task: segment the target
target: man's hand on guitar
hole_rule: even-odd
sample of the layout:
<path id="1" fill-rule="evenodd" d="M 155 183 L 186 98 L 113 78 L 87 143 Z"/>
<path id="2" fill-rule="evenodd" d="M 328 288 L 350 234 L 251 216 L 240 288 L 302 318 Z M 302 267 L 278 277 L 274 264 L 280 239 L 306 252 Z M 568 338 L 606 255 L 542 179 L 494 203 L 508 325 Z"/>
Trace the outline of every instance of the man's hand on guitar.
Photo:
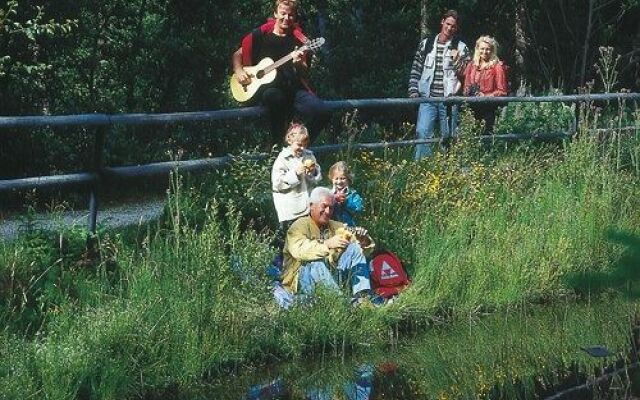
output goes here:
<path id="1" fill-rule="evenodd" d="M 292 63 L 297 64 L 299 64 L 303 62 L 304 60 L 303 58 L 304 52 L 296 49 L 291 53 L 292 59 Z"/>
<path id="2" fill-rule="evenodd" d="M 245 68 L 239 68 L 234 71 L 234 72 L 239 83 L 243 85 L 247 85 L 251 83 L 251 75 L 248 74 L 244 69 Z"/>

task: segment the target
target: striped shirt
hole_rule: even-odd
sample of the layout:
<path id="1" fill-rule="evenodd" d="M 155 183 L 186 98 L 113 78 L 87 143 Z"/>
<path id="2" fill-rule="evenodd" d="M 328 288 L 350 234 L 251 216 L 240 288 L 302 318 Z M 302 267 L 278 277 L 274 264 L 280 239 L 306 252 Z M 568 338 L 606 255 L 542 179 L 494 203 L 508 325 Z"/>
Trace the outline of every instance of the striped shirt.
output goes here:
<path id="1" fill-rule="evenodd" d="M 435 67 L 433 81 L 430 88 L 430 97 L 443 97 L 444 93 L 443 76 L 444 78 L 443 59 L 444 53 L 447 47 L 446 44 L 448 43 L 442 43 L 436 42 L 436 48 Z"/>
<path id="2" fill-rule="evenodd" d="M 416 97 L 420 95 L 419 88 L 419 84 L 422 76 L 428 68 L 429 73 L 431 74 L 428 78 L 432 84 L 436 67 L 435 60 L 430 60 L 430 69 L 425 63 L 428 54 L 436 54 L 437 48 L 434 49 L 434 41 L 437 41 L 437 36 L 434 38 L 425 39 L 420 42 L 415 54 L 411 67 L 408 84 L 408 95 L 411 97 Z M 452 65 L 457 74 L 462 74 L 469 60 L 468 47 L 461 41 L 454 38 L 447 44 L 451 49 L 456 49 L 460 52 L 460 56 L 457 61 Z M 443 58 L 442 48 L 441 51 L 440 67 L 438 73 L 443 79 L 442 82 L 444 82 L 444 71 L 442 66 Z M 430 97 L 431 89 L 426 95 Z M 442 46 L 441 44 L 435 43 L 438 45 Z M 445 46 L 444 52 L 447 46 Z"/>

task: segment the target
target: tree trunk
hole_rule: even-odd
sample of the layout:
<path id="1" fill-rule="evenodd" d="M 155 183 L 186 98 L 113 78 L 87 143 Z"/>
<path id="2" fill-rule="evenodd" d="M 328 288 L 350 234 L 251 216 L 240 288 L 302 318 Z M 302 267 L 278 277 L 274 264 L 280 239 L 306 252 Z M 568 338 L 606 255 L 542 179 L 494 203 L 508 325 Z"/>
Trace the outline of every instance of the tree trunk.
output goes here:
<path id="1" fill-rule="evenodd" d="M 146 15 L 147 0 L 142 0 L 137 13 L 135 35 L 128 50 L 128 60 L 134 61 L 137 54 L 138 55 L 143 46 L 144 24 L 144 19 Z M 138 76 L 136 72 L 136 70 L 128 70 L 128 76 L 126 86 L 126 108 L 127 112 L 135 112 L 136 108 L 135 93 L 135 83 Z"/>
<path id="2" fill-rule="evenodd" d="M 429 0 L 421 0 L 420 5 L 420 35 L 421 39 L 427 37 L 430 33 L 428 17 L 428 6 Z"/>
<path id="3" fill-rule="evenodd" d="M 515 48 L 514 56 L 515 68 L 519 76 L 518 86 L 516 89 L 517 95 L 524 95 L 526 92 L 526 83 L 524 78 L 525 74 L 525 59 L 527 47 L 527 41 L 525 31 L 525 15 L 526 11 L 525 0 L 517 0 L 515 7 L 515 22 L 514 26 Z"/>
<path id="4" fill-rule="evenodd" d="M 593 15 L 594 5 L 597 0 L 589 0 L 589 5 L 588 18 L 583 47 L 582 62 L 580 73 L 579 85 L 584 87 L 586 78 L 586 68 L 589 46 L 592 28 L 593 20 Z"/>

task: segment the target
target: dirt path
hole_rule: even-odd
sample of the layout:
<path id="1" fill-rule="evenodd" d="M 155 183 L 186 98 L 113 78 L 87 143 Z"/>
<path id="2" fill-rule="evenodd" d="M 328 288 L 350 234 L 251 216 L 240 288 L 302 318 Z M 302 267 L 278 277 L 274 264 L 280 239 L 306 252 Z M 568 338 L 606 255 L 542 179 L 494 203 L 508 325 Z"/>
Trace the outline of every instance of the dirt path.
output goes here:
<path id="1" fill-rule="evenodd" d="M 97 222 L 98 226 L 117 227 L 121 227 L 145 223 L 157 219 L 161 216 L 165 203 L 165 199 L 157 199 L 141 203 L 134 203 L 126 204 L 99 210 Z M 68 211 L 61 213 L 40 213 L 35 215 L 34 222 L 46 229 L 54 229 L 62 225 L 69 226 L 79 226 L 86 227 L 88 223 L 89 210 L 81 210 L 79 211 Z M 13 240 L 24 226 L 24 222 L 19 216 L 0 220 L 0 239 L 5 240 Z"/>

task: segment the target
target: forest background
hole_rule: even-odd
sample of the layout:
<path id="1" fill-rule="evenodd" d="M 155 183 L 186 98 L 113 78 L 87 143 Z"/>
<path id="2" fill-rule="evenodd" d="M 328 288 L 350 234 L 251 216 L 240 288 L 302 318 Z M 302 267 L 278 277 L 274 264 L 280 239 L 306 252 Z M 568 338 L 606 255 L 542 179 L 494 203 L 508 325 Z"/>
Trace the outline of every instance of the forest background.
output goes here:
<path id="1" fill-rule="evenodd" d="M 129 0 L 99 1 L 77 0 L 37 1 L 22 0 L 4 2 L 0 7 L 0 110 L 4 116 L 100 113 L 175 112 L 237 108 L 228 91 L 231 53 L 238 47 L 241 37 L 272 14 L 272 0 Z M 603 47 L 613 47 L 617 86 L 591 88 L 596 92 L 626 88 L 636 92 L 640 84 L 640 0 L 499 0 L 495 1 L 463 0 L 456 1 L 434 0 L 321 0 L 302 2 L 300 21 L 310 37 L 323 36 L 328 41 L 314 61 L 312 80 L 320 96 L 326 99 L 405 97 L 409 67 L 420 38 L 437 33 L 442 12 L 455 7 L 461 15 L 460 35 L 471 48 L 479 34 L 494 35 L 501 45 L 499 56 L 511 67 L 512 90 L 522 94 L 543 94 L 555 89 L 570 94 L 594 81 L 598 74 L 595 64 Z M 259 122 L 242 125 L 233 122 L 112 128 L 107 145 L 107 165 L 117 165 L 165 160 L 178 151 L 183 158 L 202 158 L 259 146 L 266 124 Z M 93 132 L 85 128 L 44 128 L 0 131 L 0 179 L 88 170 L 92 162 Z M 411 110 L 385 116 L 388 123 L 415 121 Z"/>

